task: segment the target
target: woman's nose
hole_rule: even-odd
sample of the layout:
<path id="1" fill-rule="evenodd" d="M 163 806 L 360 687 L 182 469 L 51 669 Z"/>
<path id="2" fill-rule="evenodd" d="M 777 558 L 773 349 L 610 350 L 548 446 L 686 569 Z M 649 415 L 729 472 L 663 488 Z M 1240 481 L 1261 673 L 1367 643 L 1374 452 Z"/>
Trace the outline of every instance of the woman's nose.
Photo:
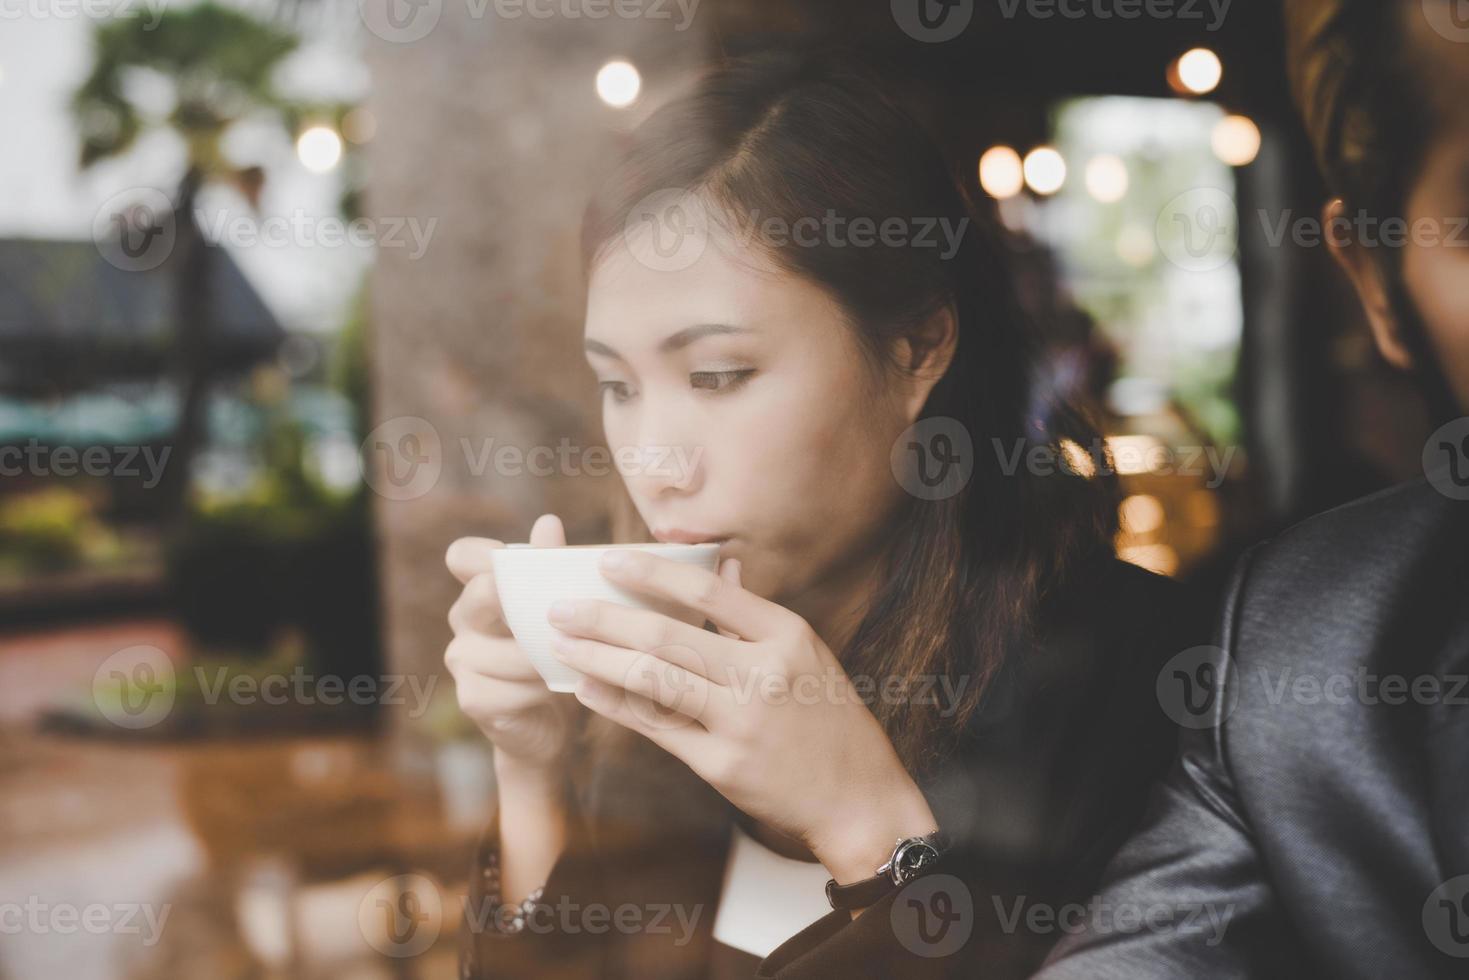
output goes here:
<path id="1" fill-rule="evenodd" d="M 673 444 L 665 442 L 643 442 L 624 447 L 619 465 L 630 489 L 648 498 L 692 493 L 697 490 L 703 479 L 702 451 L 695 450 L 683 444 Z"/>

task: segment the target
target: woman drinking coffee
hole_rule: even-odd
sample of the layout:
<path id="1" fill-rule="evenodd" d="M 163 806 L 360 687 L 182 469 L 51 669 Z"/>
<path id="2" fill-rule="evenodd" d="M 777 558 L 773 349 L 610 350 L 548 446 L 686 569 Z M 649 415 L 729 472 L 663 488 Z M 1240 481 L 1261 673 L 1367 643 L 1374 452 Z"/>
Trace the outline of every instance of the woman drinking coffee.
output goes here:
<path id="1" fill-rule="evenodd" d="M 592 600 L 553 609 L 558 658 L 584 675 L 573 696 L 550 692 L 505 626 L 490 565 L 498 540 L 460 539 L 447 559 L 465 589 L 449 614 L 455 635 L 446 655 L 462 707 L 493 743 L 500 802 L 475 858 L 462 931 L 463 977 L 1020 976 L 1030 971 L 1062 932 L 1055 913 L 1088 897 L 1106 860 L 1139 817 L 1147 785 L 1171 760 L 1175 731 L 1154 694 L 1161 666 L 1197 641 L 1174 584 L 1114 558 L 1117 491 L 1090 425 L 1037 384 L 1042 352 L 994 217 L 948 166 L 936 143 L 879 81 L 841 57 L 767 54 L 727 63 L 645 121 L 587 211 L 582 237 L 588 284 L 584 351 L 602 389 L 605 437 L 620 460 L 625 509 L 613 525 L 618 541 L 719 542 L 717 573 L 628 550 L 603 574 L 621 589 L 693 612 L 693 620 Z M 531 530 L 531 545 L 565 545 L 560 520 L 545 514 Z"/>

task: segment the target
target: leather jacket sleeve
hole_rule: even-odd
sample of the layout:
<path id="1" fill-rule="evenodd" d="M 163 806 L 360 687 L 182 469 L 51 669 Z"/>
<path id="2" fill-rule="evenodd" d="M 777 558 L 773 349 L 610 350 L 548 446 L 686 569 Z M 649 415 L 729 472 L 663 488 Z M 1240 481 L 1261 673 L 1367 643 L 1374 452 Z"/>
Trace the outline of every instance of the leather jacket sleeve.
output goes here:
<path id="1" fill-rule="evenodd" d="M 1099 892 L 1079 915 L 1079 925 L 1055 947 L 1036 980 L 1089 980 L 1208 977 L 1213 979 L 1305 976 L 1261 862 L 1261 855 L 1235 784 L 1227 755 L 1228 707 L 1239 692 L 1227 689 L 1236 676 L 1225 668 L 1233 654 L 1238 601 L 1249 573 L 1250 553 L 1236 566 L 1217 632 L 1220 678 L 1205 716 L 1181 735 L 1179 755 L 1167 778 L 1154 790 L 1143 824 L 1108 866 Z"/>

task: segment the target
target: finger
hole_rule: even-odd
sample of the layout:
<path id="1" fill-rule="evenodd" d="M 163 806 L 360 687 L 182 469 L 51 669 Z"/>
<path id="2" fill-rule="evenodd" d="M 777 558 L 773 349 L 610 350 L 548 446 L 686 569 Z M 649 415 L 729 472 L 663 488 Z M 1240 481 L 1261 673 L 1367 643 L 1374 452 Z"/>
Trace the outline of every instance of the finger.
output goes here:
<path id="1" fill-rule="evenodd" d="M 741 575 L 741 564 L 738 558 L 727 558 L 720 564 L 719 575 L 736 586 L 742 586 Z M 719 628 L 720 635 L 733 639 L 738 638 L 736 634 L 723 628 Z"/>
<path id="2" fill-rule="evenodd" d="M 658 612 L 600 600 L 583 599 L 571 601 L 567 618 L 548 618 L 553 626 L 564 633 L 599 641 L 611 646 L 644 653 L 658 652 L 713 682 L 722 684 L 730 666 L 740 661 L 739 641 L 718 635 Z"/>
<path id="3" fill-rule="evenodd" d="M 580 681 L 574 691 L 578 701 L 594 712 L 646 737 L 655 744 L 694 768 L 693 760 L 697 759 L 713 737 L 700 726 L 681 716 L 673 716 L 682 723 L 669 724 L 660 720 L 667 712 L 640 695 L 624 691 L 587 676 Z"/>
<path id="4" fill-rule="evenodd" d="M 728 692 L 685 664 L 650 653 L 613 646 L 593 640 L 560 634 L 552 641 L 553 654 L 564 663 L 608 685 L 643 697 L 654 704 L 683 716 L 687 722 L 708 723 L 729 698 Z"/>
<path id="5" fill-rule="evenodd" d="M 493 550 L 504 547 L 504 543 L 496 539 L 472 537 L 463 537 L 452 542 L 446 551 L 445 562 L 450 571 L 462 584 L 466 584 L 476 575 L 493 572 L 492 557 Z"/>
<path id="6" fill-rule="evenodd" d="M 795 614 L 708 570 L 659 556 L 628 549 L 609 552 L 622 558 L 622 566 L 614 568 L 602 566 L 604 575 L 620 586 L 665 599 L 701 613 L 719 628 L 751 641 L 766 640 L 782 634 L 794 627 Z"/>
<path id="7" fill-rule="evenodd" d="M 469 632 L 457 636 L 446 646 L 445 663 L 451 673 L 457 676 L 474 674 L 497 680 L 540 684 L 543 688 L 545 682 L 513 640 L 488 637 Z"/>
<path id="8" fill-rule="evenodd" d="M 457 697 L 462 708 L 473 711 L 477 715 L 492 716 L 517 714 L 549 703 L 548 690 L 538 675 L 533 682 L 507 681 L 471 672 L 453 675 Z"/>
<path id="9" fill-rule="evenodd" d="M 479 630 L 505 636 L 512 635 L 504 621 L 493 576 L 493 552 L 504 547 L 504 543 L 496 539 L 465 537 L 452 542 L 446 554 L 446 562 L 452 573 L 467 587 L 450 611 L 449 622 L 455 629 Z M 561 521 L 555 515 L 547 514 L 538 518 L 531 529 L 530 543 L 538 547 L 566 546 L 565 533 Z"/>
<path id="10" fill-rule="evenodd" d="M 564 527 L 559 517 L 553 514 L 543 514 L 534 523 L 529 536 L 529 543 L 536 547 L 564 547 L 567 543 Z"/>
<path id="11" fill-rule="evenodd" d="M 493 573 L 482 573 L 471 578 L 449 610 L 448 621 L 455 634 L 479 632 L 498 637 L 508 637 L 512 635 L 504 618 Z"/>

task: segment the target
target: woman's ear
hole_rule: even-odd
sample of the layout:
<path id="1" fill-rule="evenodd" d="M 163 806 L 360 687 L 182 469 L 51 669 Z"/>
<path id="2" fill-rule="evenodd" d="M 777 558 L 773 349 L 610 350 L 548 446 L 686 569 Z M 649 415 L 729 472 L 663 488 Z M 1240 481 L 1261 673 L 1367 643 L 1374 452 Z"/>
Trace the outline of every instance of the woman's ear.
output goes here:
<path id="1" fill-rule="evenodd" d="M 1322 224 L 1326 232 L 1325 238 L 1333 258 L 1349 277 L 1364 309 L 1378 350 L 1391 365 L 1405 371 L 1413 367 L 1413 358 L 1401 335 L 1401 326 L 1394 315 L 1387 287 L 1380 267 L 1368 247 L 1355 240 L 1350 234 L 1340 234 L 1338 229 L 1352 225 L 1345 214 L 1345 202 L 1339 197 L 1331 200 L 1323 207 Z"/>
<path id="2" fill-rule="evenodd" d="M 957 347 L 958 329 L 956 312 L 952 303 L 939 309 L 898 341 L 898 357 L 911 382 L 905 405 L 906 413 L 910 423 L 917 418 L 933 388 L 944 375 L 952 362 Z"/>

